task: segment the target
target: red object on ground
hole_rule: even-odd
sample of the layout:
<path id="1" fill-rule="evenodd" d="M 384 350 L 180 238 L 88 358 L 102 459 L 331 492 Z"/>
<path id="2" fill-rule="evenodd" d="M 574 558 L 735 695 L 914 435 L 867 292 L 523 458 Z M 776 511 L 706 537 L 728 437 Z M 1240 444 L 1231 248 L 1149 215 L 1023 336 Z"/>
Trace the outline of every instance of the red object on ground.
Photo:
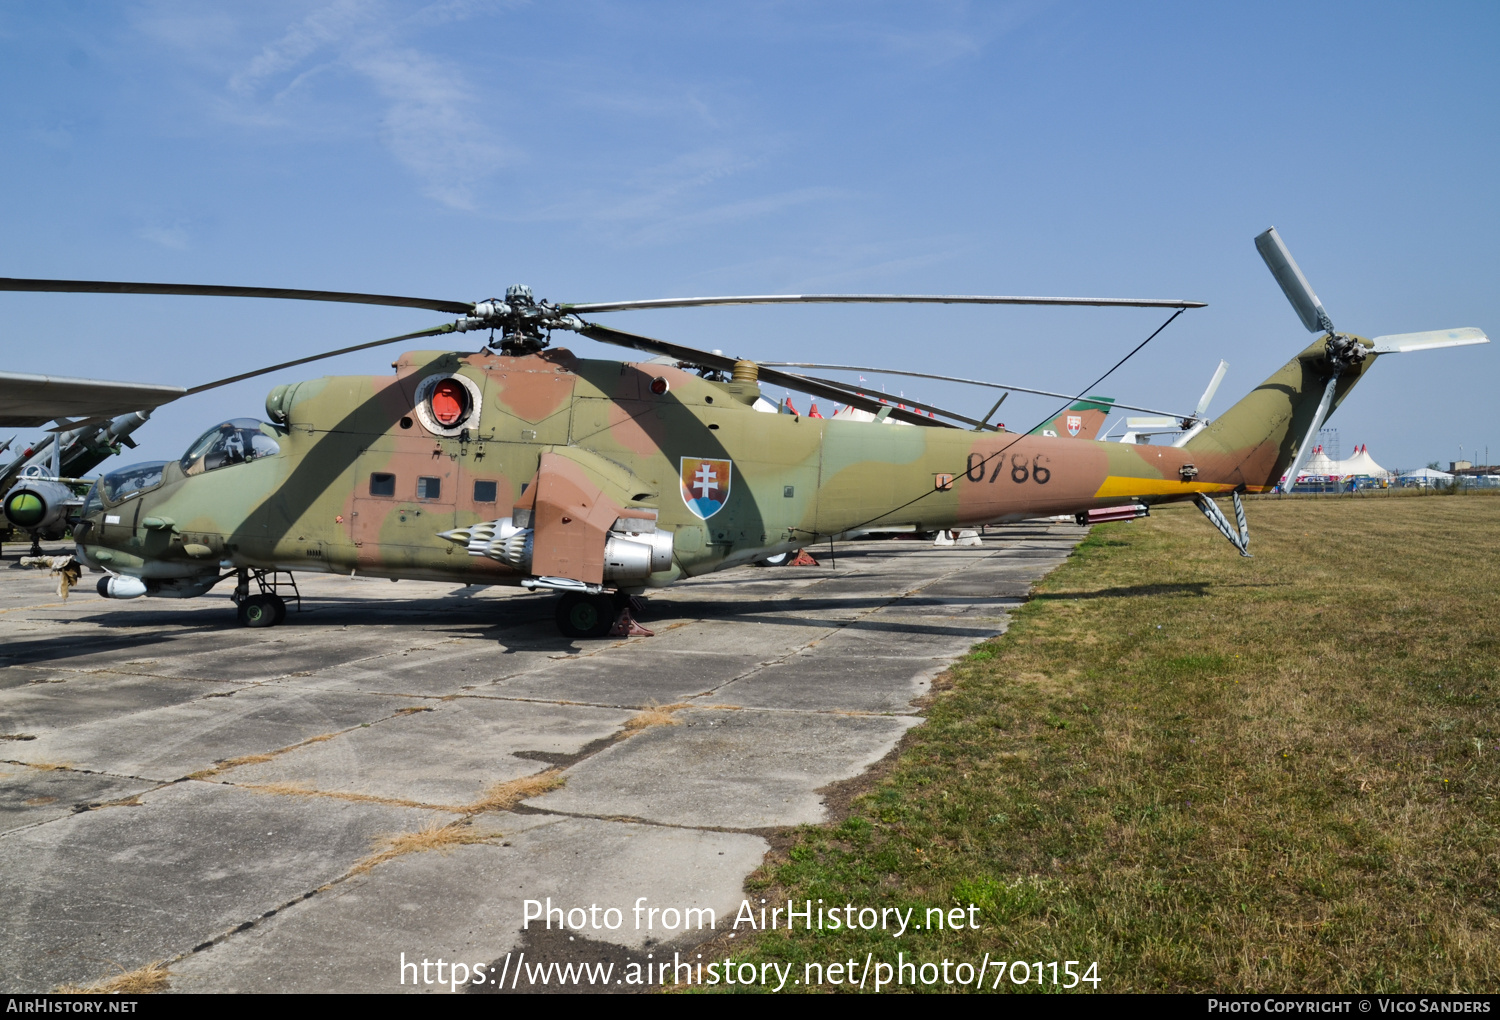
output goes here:
<path id="1" fill-rule="evenodd" d="M 630 596 L 619 611 L 615 622 L 608 636 L 621 637 L 644 636 L 654 636 L 654 632 L 640 624 L 635 617 L 635 612 L 643 608 L 644 601 L 635 596 Z"/>
<path id="2" fill-rule="evenodd" d="M 814 401 L 807 416 L 812 419 L 823 419 L 824 417 L 818 410 L 816 403 Z"/>
<path id="3" fill-rule="evenodd" d="M 804 549 L 799 549 L 795 558 L 788 561 L 787 566 L 817 566 L 821 564 L 816 559 Z"/>

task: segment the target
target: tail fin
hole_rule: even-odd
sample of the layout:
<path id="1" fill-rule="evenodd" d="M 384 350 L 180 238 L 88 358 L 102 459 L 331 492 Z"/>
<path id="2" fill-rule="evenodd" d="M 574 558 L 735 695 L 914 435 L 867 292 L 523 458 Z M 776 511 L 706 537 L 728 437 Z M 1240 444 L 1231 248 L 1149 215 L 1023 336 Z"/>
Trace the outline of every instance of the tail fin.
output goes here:
<path id="1" fill-rule="evenodd" d="M 1060 437 L 1073 437 L 1089 440 L 1096 438 L 1113 407 L 1115 398 L 1092 396 L 1079 401 L 1050 421 L 1032 430 L 1031 435 L 1049 434 Z"/>
<path id="2" fill-rule="evenodd" d="M 1185 444 L 1185 449 L 1194 453 L 1200 479 L 1242 485 L 1250 492 L 1268 491 L 1277 484 L 1292 462 L 1317 413 L 1330 373 L 1324 338 L 1318 339 L 1245 397 L 1231 407 Z M 1328 415 L 1332 413 L 1378 358 L 1372 353 L 1358 363 L 1345 368 L 1334 391 Z M 1361 340 L 1362 346 L 1371 347 L 1371 341 Z"/>

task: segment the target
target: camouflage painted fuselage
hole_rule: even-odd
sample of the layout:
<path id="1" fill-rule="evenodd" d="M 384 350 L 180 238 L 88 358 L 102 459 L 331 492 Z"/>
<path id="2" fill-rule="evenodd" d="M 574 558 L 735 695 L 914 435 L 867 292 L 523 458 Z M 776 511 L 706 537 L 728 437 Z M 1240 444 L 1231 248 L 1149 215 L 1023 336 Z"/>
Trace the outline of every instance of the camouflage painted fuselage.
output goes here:
<path id="1" fill-rule="evenodd" d="M 673 565 L 648 579 L 654 585 L 747 562 L 859 528 L 903 524 L 931 530 L 1081 511 L 1137 500 L 1154 503 L 1191 498 L 1195 492 L 1264 491 L 1275 484 L 1313 414 L 1320 386 L 1320 340 L 1182 448 L 802 417 L 753 411 L 756 384 L 714 382 L 669 366 L 578 360 L 561 348 L 526 357 L 440 352 L 408 352 L 389 376 L 326 377 L 274 389 L 266 407 L 282 429 L 279 454 L 186 477 L 177 463 L 168 465 L 160 485 L 90 515 L 79 554 L 116 572 L 147 578 L 205 578 L 231 566 L 329 571 L 471 583 L 520 583 L 525 573 L 439 537 L 440 532 L 509 516 L 546 452 L 565 458 L 618 507 L 656 509 L 660 528 L 673 533 Z M 442 435 L 417 408 L 419 384 L 432 375 L 463 375 L 482 397 L 461 435 Z M 718 508 L 705 515 L 703 477 L 693 477 L 704 461 L 729 465 L 715 481 Z M 1346 371 L 1335 398 L 1340 401 L 1375 358 Z M 666 393 L 653 393 L 652 380 L 665 379 Z"/>

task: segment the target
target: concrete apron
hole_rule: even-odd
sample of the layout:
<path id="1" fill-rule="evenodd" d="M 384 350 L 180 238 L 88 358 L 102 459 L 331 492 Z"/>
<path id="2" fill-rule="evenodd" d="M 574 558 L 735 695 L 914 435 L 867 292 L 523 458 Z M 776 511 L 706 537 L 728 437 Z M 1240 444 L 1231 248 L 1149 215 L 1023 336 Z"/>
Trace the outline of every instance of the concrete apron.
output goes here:
<path id="1" fill-rule="evenodd" d="M 165 960 L 174 991 L 451 991 L 454 972 L 401 968 L 404 961 L 462 961 L 472 975 L 528 948 L 659 959 L 713 934 L 683 921 L 685 908 L 711 909 L 722 932 L 740 907 L 744 878 L 763 861 L 768 830 L 826 819 L 822 790 L 877 763 L 920 718 L 912 707 L 951 660 L 1006 628 L 1006 612 L 1087 533 L 1066 525 L 997 528 L 978 549 L 901 541 L 851 543 L 820 567 L 741 569 L 654 593 L 644 618 L 657 637 L 572 643 L 554 633 L 550 597 L 495 590 L 315 576 L 301 578 L 307 609 L 268 631 L 237 628 L 226 600 L 108 602 L 83 592 L 61 604 L 43 572 L 7 571 L 0 616 L 0 842 L 0 971 L 13 991 L 45 992 Z M 384 837 L 456 825 L 465 840 L 358 868 Z M 582 931 L 525 921 L 526 901 L 549 902 L 579 920 L 597 905 Z M 516 802 L 507 810 L 493 807 L 497 783 Z"/>

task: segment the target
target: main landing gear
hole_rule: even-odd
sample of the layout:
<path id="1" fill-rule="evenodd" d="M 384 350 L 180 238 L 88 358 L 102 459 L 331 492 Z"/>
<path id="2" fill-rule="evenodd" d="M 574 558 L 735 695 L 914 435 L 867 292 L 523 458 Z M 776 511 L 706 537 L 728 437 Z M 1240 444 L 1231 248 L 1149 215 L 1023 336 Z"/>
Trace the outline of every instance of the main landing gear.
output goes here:
<path id="1" fill-rule="evenodd" d="M 622 592 L 590 594 L 566 591 L 557 602 L 555 617 L 558 628 L 562 635 L 571 639 L 594 639 L 609 636 L 654 636 L 652 631 L 644 627 L 634 617 L 644 606 L 643 600 Z"/>
<path id="2" fill-rule="evenodd" d="M 286 571 L 241 568 L 238 572 L 238 583 L 231 597 L 237 606 L 237 620 L 240 625 L 255 628 L 270 627 L 284 622 L 287 614 L 287 602 L 281 593 L 287 590 L 301 611 L 300 592 L 291 573 Z M 249 587 L 252 577 L 260 591 L 250 595 Z"/>

